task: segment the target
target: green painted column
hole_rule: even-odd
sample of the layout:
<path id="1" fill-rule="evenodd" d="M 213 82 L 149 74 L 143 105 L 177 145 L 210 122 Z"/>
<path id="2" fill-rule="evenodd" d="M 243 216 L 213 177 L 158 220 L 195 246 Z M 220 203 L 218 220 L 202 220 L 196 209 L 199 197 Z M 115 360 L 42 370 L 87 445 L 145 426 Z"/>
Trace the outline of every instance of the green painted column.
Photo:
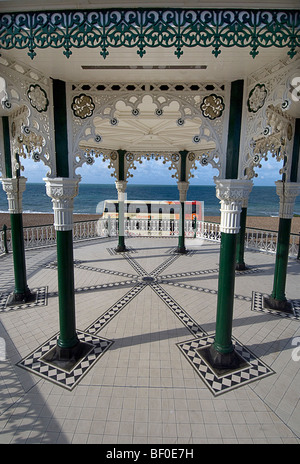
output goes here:
<path id="1" fill-rule="evenodd" d="M 221 220 L 220 224 L 221 238 L 219 265 L 218 290 L 215 339 L 210 351 L 210 357 L 212 365 L 216 368 L 221 369 L 235 368 L 239 365 L 240 359 L 235 352 L 232 342 L 232 330 L 233 318 L 234 296 L 235 274 L 236 259 L 237 239 L 240 227 L 240 219 L 242 204 L 247 199 L 252 188 L 252 181 L 232 179 L 215 180 L 216 184 L 217 197 L 221 200 Z"/>
<path id="2" fill-rule="evenodd" d="M 232 332 L 234 297 L 235 272 L 237 239 L 240 228 L 240 218 L 243 202 L 247 199 L 252 187 L 252 182 L 245 180 L 237 180 L 238 172 L 241 128 L 242 124 L 243 94 L 243 80 L 232 82 L 231 89 L 226 160 L 225 179 L 216 179 L 216 193 L 221 202 L 221 219 L 220 224 L 221 238 L 218 285 L 218 292 L 215 340 L 209 351 L 209 358 L 213 367 L 217 369 L 231 369 L 237 367 L 240 363 L 240 359 L 234 349 L 232 342 Z"/>
<path id="3" fill-rule="evenodd" d="M 217 303 L 216 331 L 214 345 L 216 351 L 222 354 L 227 354 L 233 352 L 232 338 L 231 340 L 232 330 L 233 309 L 234 295 L 235 267 L 235 259 L 237 234 L 221 233 L 220 259 L 219 264 L 218 296 Z"/>
<path id="4" fill-rule="evenodd" d="M 293 144 L 291 151 L 291 165 L 290 172 L 284 173 L 281 181 L 275 182 L 276 186 L 276 191 L 280 199 L 279 218 L 279 224 L 273 284 L 273 289 L 270 297 L 264 299 L 264 305 L 268 308 L 290 313 L 293 312 L 291 302 L 287 301 L 285 290 L 286 286 L 287 272 L 289 253 L 290 233 L 295 201 L 296 197 L 300 194 L 300 183 L 297 183 L 298 177 L 300 177 L 299 167 L 300 147 L 300 119 L 296 119 L 295 126 Z M 285 163 L 288 161 L 286 156 Z"/>
<path id="5" fill-rule="evenodd" d="M 76 330 L 75 307 L 74 275 L 73 252 L 73 199 L 78 193 L 78 179 L 62 178 L 45 178 L 46 188 L 46 193 L 52 200 L 54 215 L 54 226 L 56 231 L 57 249 L 57 266 L 58 288 L 59 320 L 59 336 L 53 361 L 66 361 L 76 356 L 77 351 L 80 346 Z"/>
<path id="6" fill-rule="evenodd" d="M 81 357 L 83 346 L 78 338 L 76 328 L 73 250 L 73 202 L 74 198 L 78 193 L 78 186 L 79 180 L 69 177 L 67 115 L 66 92 L 66 86 L 64 82 L 59 80 L 53 80 L 54 123 L 55 133 L 56 167 L 56 178 L 45 178 L 46 188 L 46 193 L 52 200 L 54 215 L 54 226 L 56 231 L 57 249 L 57 266 L 58 288 L 59 318 L 59 335 L 57 345 L 51 354 L 49 354 L 48 360 L 54 363 L 68 366 L 71 361 L 75 362 Z"/>
<path id="7" fill-rule="evenodd" d="M 27 283 L 25 252 L 23 229 L 22 202 L 22 197 L 26 187 L 26 177 L 19 177 L 19 172 L 16 173 L 16 177 L 13 178 L 11 156 L 11 149 L 9 127 L 9 117 L 2 117 L 2 127 L 4 151 L 5 171 L 5 178 L 2 178 L 2 186 L 7 195 L 11 226 L 11 234 L 14 269 L 14 291 L 10 297 L 7 304 L 12 305 L 30 301 L 35 298 L 35 294 L 32 294 Z"/>
<path id="8" fill-rule="evenodd" d="M 74 281 L 73 262 L 73 245 L 72 230 L 66 231 L 60 231 L 56 230 L 57 248 L 58 280 L 59 302 L 59 310 L 60 332 L 57 344 L 62 349 L 72 348 L 77 345 L 78 339 L 76 330 L 75 309 Z"/>
<path id="9" fill-rule="evenodd" d="M 274 274 L 273 283 L 273 289 L 270 298 L 264 298 L 264 304 L 267 308 L 287 312 L 292 312 L 292 305 L 286 298 L 285 290 L 286 284 L 290 237 L 291 225 L 295 200 L 300 193 L 300 183 L 293 182 L 277 181 L 276 184 L 276 191 L 280 198 L 279 223 Z"/>
<path id="10" fill-rule="evenodd" d="M 273 299 L 278 300 L 282 302 L 286 302 L 285 289 L 286 279 L 287 273 L 287 269 L 289 250 L 289 244 L 291 225 L 291 219 L 280 218 L 279 221 L 278 237 L 276 254 L 276 258 L 274 276 L 273 290 L 271 295 Z"/>
<path id="11" fill-rule="evenodd" d="M 185 239 L 185 204 L 187 196 L 187 192 L 189 187 L 189 183 L 187 181 L 187 176 L 186 161 L 188 152 L 185 150 L 179 152 L 180 154 L 180 179 L 177 184 L 179 191 L 180 210 L 179 225 L 179 232 L 177 252 L 182 254 L 186 254 Z"/>
<path id="12" fill-rule="evenodd" d="M 244 259 L 245 238 L 246 228 L 247 212 L 247 208 L 243 207 L 242 207 L 240 219 L 240 230 L 237 239 L 236 260 L 236 267 L 235 265 L 236 270 L 244 270 L 246 269 L 246 265 Z"/>
<path id="13" fill-rule="evenodd" d="M 116 186 L 118 193 L 118 244 L 116 248 L 116 252 L 125 252 L 126 250 L 125 240 L 124 221 L 124 213 L 125 201 L 127 182 L 125 179 L 125 158 L 126 150 L 118 150 L 118 179 L 116 182 Z"/>

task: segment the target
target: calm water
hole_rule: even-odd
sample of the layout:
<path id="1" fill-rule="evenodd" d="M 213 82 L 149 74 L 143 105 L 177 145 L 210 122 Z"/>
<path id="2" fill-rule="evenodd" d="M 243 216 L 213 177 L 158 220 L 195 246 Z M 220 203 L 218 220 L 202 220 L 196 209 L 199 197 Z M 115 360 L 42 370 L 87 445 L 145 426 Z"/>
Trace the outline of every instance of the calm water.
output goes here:
<path id="1" fill-rule="evenodd" d="M 101 211 L 101 202 L 107 199 L 117 199 L 117 192 L 114 184 L 106 184 L 102 185 L 90 184 L 79 184 L 79 194 L 74 200 L 74 212 L 92 214 Z M 250 196 L 248 210 L 248 215 L 257 216 L 277 216 L 279 207 L 279 198 L 276 193 L 276 188 L 271 186 L 270 187 L 254 186 Z M 127 198 L 130 200 L 179 200 L 179 195 L 177 186 L 161 185 L 127 185 Z M 23 198 L 23 211 L 36 213 L 41 212 L 52 212 L 52 206 L 51 199 L 46 195 L 45 184 L 33 184 L 27 183 Z M 206 216 L 214 216 L 219 215 L 219 201 L 215 195 L 215 186 L 195 186 L 193 185 L 189 187 L 187 198 L 189 200 L 204 201 L 204 211 Z M 6 196 L 1 187 L 0 192 L 0 212 L 6 212 L 8 208 Z M 298 196 L 295 204 L 294 213 L 300 215 L 300 197 Z"/>

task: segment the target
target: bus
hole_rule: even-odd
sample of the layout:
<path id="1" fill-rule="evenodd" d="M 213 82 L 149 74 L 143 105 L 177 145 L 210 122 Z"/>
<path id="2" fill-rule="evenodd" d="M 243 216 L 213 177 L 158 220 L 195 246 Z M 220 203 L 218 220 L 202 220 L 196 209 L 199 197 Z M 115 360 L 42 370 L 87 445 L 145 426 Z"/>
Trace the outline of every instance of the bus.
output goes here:
<path id="1" fill-rule="evenodd" d="M 172 201 L 126 200 L 124 203 L 124 219 L 127 220 L 133 219 L 138 220 L 146 219 L 144 220 L 179 220 L 180 216 L 181 204 L 179 201 Z M 200 221 L 202 220 L 203 209 L 202 202 L 196 201 L 185 201 L 185 220 Z M 118 200 L 105 200 L 103 210 L 103 218 L 117 219 L 118 217 L 119 205 Z"/>

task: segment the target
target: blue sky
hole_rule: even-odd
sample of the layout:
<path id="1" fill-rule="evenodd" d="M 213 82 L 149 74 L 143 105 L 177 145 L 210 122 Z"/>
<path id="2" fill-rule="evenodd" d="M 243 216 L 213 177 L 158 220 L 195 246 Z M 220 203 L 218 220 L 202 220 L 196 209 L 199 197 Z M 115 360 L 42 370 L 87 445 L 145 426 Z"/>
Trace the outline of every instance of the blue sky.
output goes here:
<path id="1" fill-rule="evenodd" d="M 136 170 L 132 171 L 135 177 L 127 179 L 130 184 L 171 185 L 176 183 L 176 179 L 171 177 L 175 171 L 170 171 L 167 164 L 163 165 L 162 160 L 154 161 L 156 160 L 145 161 L 141 164 L 138 164 Z M 114 183 L 115 179 L 111 176 L 112 170 L 108 168 L 108 162 L 104 162 L 98 158 L 92 166 L 84 165 L 75 172 L 83 177 L 81 183 L 96 183 L 107 184 Z M 281 179 L 279 172 L 281 167 L 281 163 L 276 162 L 275 158 L 269 157 L 268 162 L 262 161 L 262 168 L 257 168 L 258 177 L 253 179 L 255 185 L 270 185 L 274 186 L 275 181 Z M 23 159 L 21 161 L 25 169 L 23 175 L 28 178 L 28 182 L 43 182 L 43 178 L 49 170 L 42 162 L 35 162 L 30 159 Z M 214 185 L 213 177 L 217 175 L 217 170 L 212 168 L 210 165 L 203 167 L 199 166 L 198 169 L 193 171 L 194 177 L 190 181 L 190 185 Z"/>

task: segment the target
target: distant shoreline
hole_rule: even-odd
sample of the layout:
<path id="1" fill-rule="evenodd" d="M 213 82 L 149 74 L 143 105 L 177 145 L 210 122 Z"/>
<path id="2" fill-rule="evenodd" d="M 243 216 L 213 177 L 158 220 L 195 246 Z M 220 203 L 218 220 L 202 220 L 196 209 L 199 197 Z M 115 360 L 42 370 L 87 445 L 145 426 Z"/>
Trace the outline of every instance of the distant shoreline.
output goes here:
<path id="1" fill-rule="evenodd" d="M 247 227 L 252 227 L 267 230 L 278 231 L 279 217 L 250 216 L 247 216 Z M 45 225 L 53 225 L 53 214 L 49 213 L 23 213 L 23 227 L 29 227 Z M 101 215 L 91 214 L 86 214 L 74 213 L 74 222 L 86 221 L 99 219 Z M 9 213 L 0 213 L 0 229 L 1 231 L 4 224 L 10 229 L 10 217 Z M 291 232 L 296 234 L 300 234 L 300 217 L 293 217 L 292 223 Z M 220 216 L 204 216 L 204 220 L 207 222 L 213 222 L 220 223 Z"/>

